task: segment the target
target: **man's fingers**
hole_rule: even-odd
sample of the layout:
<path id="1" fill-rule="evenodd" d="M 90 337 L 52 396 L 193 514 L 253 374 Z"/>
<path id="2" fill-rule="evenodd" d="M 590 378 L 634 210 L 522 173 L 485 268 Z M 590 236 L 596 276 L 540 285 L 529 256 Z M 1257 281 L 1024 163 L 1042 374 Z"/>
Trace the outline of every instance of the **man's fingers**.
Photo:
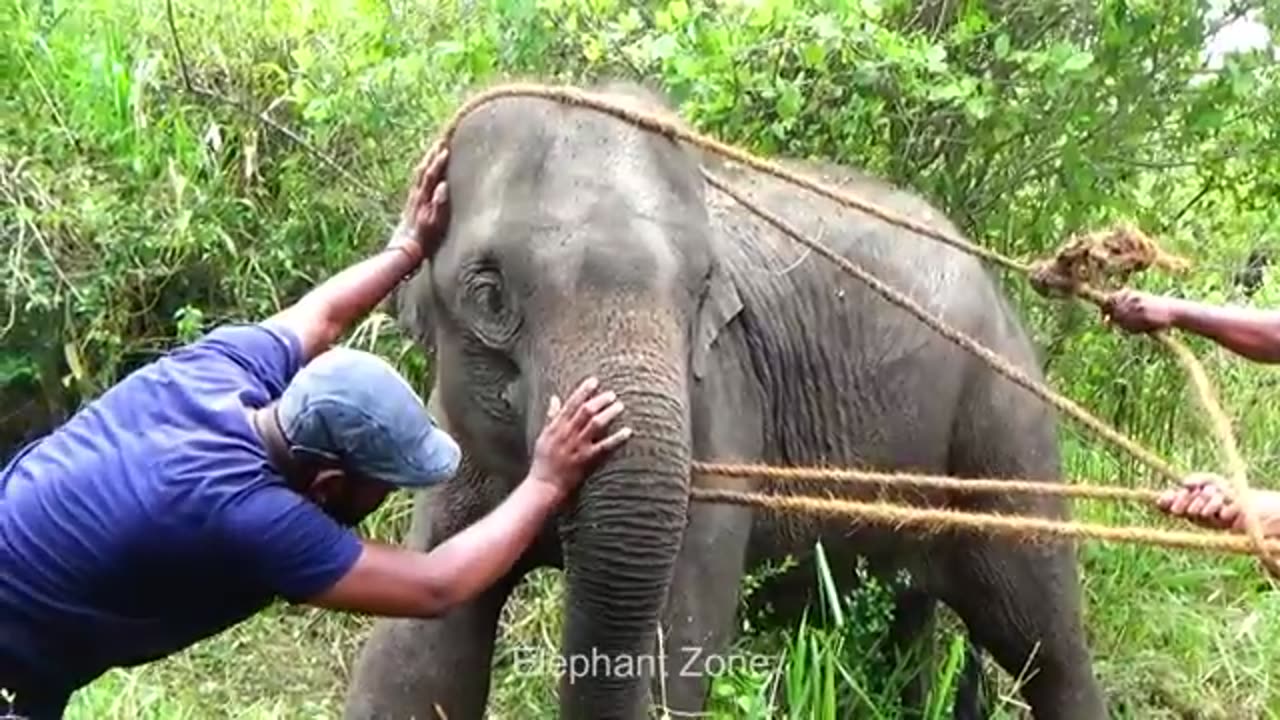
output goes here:
<path id="1" fill-rule="evenodd" d="M 421 185 L 429 186 L 434 184 L 439 181 L 445 170 L 448 158 L 448 148 L 443 148 L 428 161 L 423 168 L 418 178 L 418 183 Z"/>
<path id="2" fill-rule="evenodd" d="M 1219 494 L 1215 494 L 1209 497 L 1200 510 L 1200 515 L 1216 519 L 1223 508 L 1225 504 L 1225 498 Z"/>
<path id="3" fill-rule="evenodd" d="M 428 153 L 427 151 L 422 157 L 413 173 L 413 178 L 420 182 L 429 177 L 431 173 L 438 172 L 443 161 L 448 159 L 449 151 L 448 147 L 441 147 L 435 144 Z"/>
<path id="4" fill-rule="evenodd" d="M 606 391 L 593 396 L 581 405 L 574 413 L 570 421 L 570 427 L 575 432 L 580 432 L 590 427 L 594 417 L 617 400 L 616 392 Z"/>
<path id="5" fill-rule="evenodd" d="M 553 394 L 548 405 L 548 418 L 553 418 L 557 416 L 560 411 L 562 405 L 558 395 Z"/>
<path id="6" fill-rule="evenodd" d="M 591 394 L 595 392 L 599 385 L 598 379 L 594 377 L 588 377 L 579 384 L 573 391 L 565 402 L 564 407 L 564 411 L 572 418 L 577 412 Z"/>
<path id="7" fill-rule="evenodd" d="M 436 225 L 441 219 L 447 207 L 448 196 L 447 182 L 441 182 L 435 189 L 429 202 L 418 205 L 416 221 L 419 228 Z"/>
<path id="8" fill-rule="evenodd" d="M 406 198 L 403 213 L 407 217 L 415 221 L 417 220 L 418 209 L 421 204 L 420 200 L 422 192 L 422 188 L 420 184 L 416 183 L 410 187 Z"/>
<path id="9" fill-rule="evenodd" d="M 1223 527 L 1235 527 L 1242 530 L 1244 523 L 1244 518 L 1239 505 L 1235 504 L 1229 504 L 1218 513 L 1218 518 Z"/>
<path id="10" fill-rule="evenodd" d="M 619 400 L 611 404 L 602 410 L 593 414 L 587 424 L 586 430 L 589 432 L 590 436 L 594 436 L 598 434 L 602 431 L 615 419 L 623 412 L 624 406 Z"/>
<path id="11" fill-rule="evenodd" d="M 431 162 L 431 158 L 424 156 L 419 161 L 411 173 L 412 182 L 411 187 L 415 189 L 422 186 L 424 177 Z"/>
<path id="12" fill-rule="evenodd" d="M 1202 516 L 1205 514 L 1202 511 L 1208 503 L 1210 496 L 1202 493 L 1194 496 L 1187 506 L 1186 514 Z"/>
<path id="13" fill-rule="evenodd" d="M 618 399 L 615 392 L 611 391 L 605 391 L 595 395 L 588 400 L 579 408 L 578 415 L 584 417 L 583 423 L 592 416 L 599 413 Z"/>
<path id="14" fill-rule="evenodd" d="M 624 427 L 602 440 L 592 445 L 590 451 L 593 458 L 615 450 L 631 437 L 634 431 L 629 427 Z"/>
<path id="15" fill-rule="evenodd" d="M 1179 515 L 1184 515 L 1188 505 L 1195 496 L 1194 490 L 1183 490 L 1176 497 L 1169 510 L 1172 513 Z"/>

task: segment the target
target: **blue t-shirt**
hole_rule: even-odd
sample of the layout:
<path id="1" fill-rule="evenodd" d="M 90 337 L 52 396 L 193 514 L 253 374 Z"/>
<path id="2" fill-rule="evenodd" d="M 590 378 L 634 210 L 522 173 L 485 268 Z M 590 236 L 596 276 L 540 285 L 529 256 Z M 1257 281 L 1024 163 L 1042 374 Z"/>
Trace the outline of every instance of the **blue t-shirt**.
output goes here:
<path id="1" fill-rule="evenodd" d="M 134 665 L 167 656 L 251 616 L 278 597 L 298 602 L 330 587 L 353 566 L 361 550 L 359 538 L 305 498 L 289 489 L 271 466 L 245 411 L 277 399 L 301 365 L 300 342 L 290 331 L 261 324 L 222 327 L 138 370 L 88 405 L 55 432 L 21 451 L 0 473 L 0 658 L 52 683 L 81 687 L 112 667 Z"/>

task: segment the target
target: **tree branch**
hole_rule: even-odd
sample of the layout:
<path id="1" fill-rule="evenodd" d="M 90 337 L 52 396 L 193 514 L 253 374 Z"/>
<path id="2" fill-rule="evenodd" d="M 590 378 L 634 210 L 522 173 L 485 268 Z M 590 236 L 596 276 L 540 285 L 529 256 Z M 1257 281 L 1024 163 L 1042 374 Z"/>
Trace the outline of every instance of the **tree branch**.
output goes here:
<path id="1" fill-rule="evenodd" d="M 180 42 L 172 7 L 172 0 L 166 0 L 166 10 L 168 23 L 182 79 L 188 92 L 210 99 L 233 108 L 245 115 L 254 118 L 293 142 L 317 160 L 326 165 L 364 192 L 370 201 L 375 201 L 381 194 L 370 185 L 323 152 L 313 146 L 295 132 L 268 115 L 267 111 L 255 112 L 244 103 L 210 89 L 198 86 L 192 81 Z"/>
<path id="2" fill-rule="evenodd" d="M 1167 232 L 1177 224 L 1187 212 L 1204 198 L 1213 188 L 1215 184 L 1215 178 L 1212 176 L 1207 178 L 1198 193 L 1180 210 L 1169 220 L 1163 224 L 1162 232 Z"/>

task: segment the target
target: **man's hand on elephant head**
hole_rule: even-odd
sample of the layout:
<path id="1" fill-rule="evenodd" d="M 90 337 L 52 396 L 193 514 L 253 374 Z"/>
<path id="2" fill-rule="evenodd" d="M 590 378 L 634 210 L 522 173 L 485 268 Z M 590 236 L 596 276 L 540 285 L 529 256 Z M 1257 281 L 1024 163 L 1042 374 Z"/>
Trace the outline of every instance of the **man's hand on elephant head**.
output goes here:
<path id="1" fill-rule="evenodd" d="M 442 149 L 422 162 L 415 172 L 416 179 L 407 199 L 401 225 L 387 247 L 403 250 L 414 257 L 417 262 L 433 254 L 444 237 L 450 218 L 447 184 L 445 180 L 448 160 L 448 149 Z"/>
<path id="2" fill-rule="evenodd" d="M 570 494 L 581 482 L 590 467 L 607 454 L 623 444 L 632 434 L 631 428 L 624 427 L 601 439 L 600 438 L 612 421 L 621 414 L 624 406 L 613 391 L 599 392 L 599 382 L 594 378 L 589 378 L 577 386 L 562 407 L 558 397 L 553 396 L 549 405 L 547 421 L 536 442 L 529 477 L 551 485 L 562 499 Z"/>

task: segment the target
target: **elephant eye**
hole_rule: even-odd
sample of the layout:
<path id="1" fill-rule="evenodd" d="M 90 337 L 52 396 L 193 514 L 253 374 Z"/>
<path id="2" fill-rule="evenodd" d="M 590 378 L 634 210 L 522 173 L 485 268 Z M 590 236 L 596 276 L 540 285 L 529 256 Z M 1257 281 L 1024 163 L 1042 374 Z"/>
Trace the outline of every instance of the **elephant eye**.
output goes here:
<path id="1" fill-rule="evenodd" d="M 496 349 L 503 348 L 511 342 L 520 325 L 518 313 L 514 313 L 503 277 L 499 270 L 489 263 L 479 263 L 466 274 L 464 282 L 464 297 L 465 313 L 469 318 L 469 323 L 476 335 L 486 344 Z"/>
<path id="2" fill-rule="evenodd" d="M 501 313 L 503 309 L 503 299 L 501 289 L 496 283 L 487 282 L 480 285 L 480 288 L 477 292 L 482 302 L 483 307 L 492 315 L 497 315 Z"/>
<path id="3" fill-rule="evenodd" d="M 501 276 L 496 270 L 488 269 L 483 269 L 475 272 L 468 280 L 468 293 L 474 306 L 485 315 L 491 318 L 502 314 L 505 307 L 505 303 Z"/>

